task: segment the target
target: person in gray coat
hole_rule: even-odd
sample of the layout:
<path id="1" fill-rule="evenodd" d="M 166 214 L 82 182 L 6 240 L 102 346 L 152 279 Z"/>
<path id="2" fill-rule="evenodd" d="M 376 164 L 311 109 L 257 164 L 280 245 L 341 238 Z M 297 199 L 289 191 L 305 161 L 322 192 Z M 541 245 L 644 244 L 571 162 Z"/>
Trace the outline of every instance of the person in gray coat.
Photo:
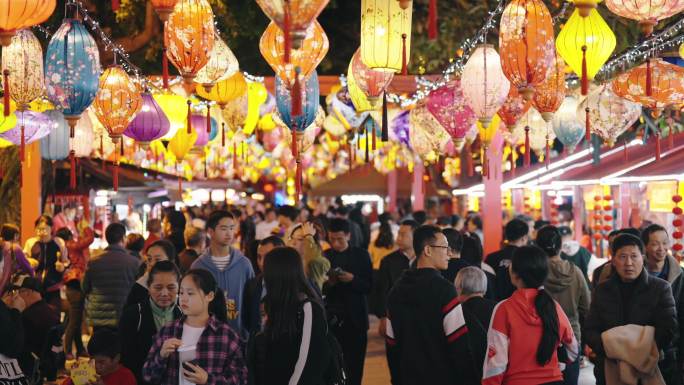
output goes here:
<path id="1" fill-rule="evenodd" d="M 106 327 L 116 329 L 128 294 L 135 282 L 140 263 L 138 259 L 129 254 L 124 247 L 125 227 L 119 223 L 112 223 L 105 229 L 105 238 L 109 245 L 103 254 L 89 261 L 82 283 L 83 292 L 86 298 L 86 313 L 90 324 L 96 329 Z"/>

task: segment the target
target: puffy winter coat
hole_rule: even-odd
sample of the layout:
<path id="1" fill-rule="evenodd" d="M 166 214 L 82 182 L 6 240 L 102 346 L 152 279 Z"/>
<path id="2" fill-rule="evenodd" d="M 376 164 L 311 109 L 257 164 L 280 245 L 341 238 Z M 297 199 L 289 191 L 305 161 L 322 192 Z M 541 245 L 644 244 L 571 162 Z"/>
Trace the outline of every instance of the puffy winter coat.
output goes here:
<path id="1" fill-rule="evenodd" d="M 585 317 L 589 310 L 590 300 L 590 292 L 581 270 L 571 262 L 563 260 L 549 260 L 549 273 L 545 282 L 544 286 L 552 297 L 558 302 L 568 318 L 571 324 L 574 333 L 577 340 L 581 340 L 580 321 L 580 316 Z"/>

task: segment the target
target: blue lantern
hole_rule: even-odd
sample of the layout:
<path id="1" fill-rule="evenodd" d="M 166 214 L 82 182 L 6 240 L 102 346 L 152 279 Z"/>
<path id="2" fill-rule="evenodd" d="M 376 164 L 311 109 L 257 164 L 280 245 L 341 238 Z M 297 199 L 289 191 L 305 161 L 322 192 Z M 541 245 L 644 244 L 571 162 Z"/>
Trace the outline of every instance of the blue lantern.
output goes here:
<path id="1" fill-rule="evenodd" d="M 74 19 L 65 19 L 48 44 L 45 61 L 45 81 L 49 100 L 59 109 L 63 111 L 66 120 L 71 128 L 70 134 L 72 138 L 76 124 L 81 115 L 92 103 L 98 90 L 101 69 L 97 44 L 81 21 Z"/>
<path id="2" fill-rule="evenodd" d="M 302 106 L 302 115 L 294 117 L 291 116 L 291 108 L 292 102 L 291 91 L 279 77 L 276 77 L 276 106 L 282 120 L 291 130 L 302 133 L 310 125 L 315 121 L 316 116 L 319 106 L 319 81 L 315 70 L 306 81 L 302 90 L 301 96 Z"/>
<path id="3" fill-rule="evenodd" d="M 59 160 L 66 159 L 69 154 L 69 127 L 62 112 L 57 110 L 50 110 L 43 113 L 51 119 L 51 126 L 50 133 L 41 139 L 40 143 L 41 155 L 43 159 L 50 160 Z"/>
<path id="4" fill-rule="evenodd" d="M 585 123 L 578 120 L 576 111 L 578 110 L 579 100 L 573 96 L 567 96 L 562 103 L 558 110 L 554 115 L 552 122 L 553 130 L 557 138 L 570 153 L 574 152 L 576 145 L 581 141 L 585 134 Z"/>

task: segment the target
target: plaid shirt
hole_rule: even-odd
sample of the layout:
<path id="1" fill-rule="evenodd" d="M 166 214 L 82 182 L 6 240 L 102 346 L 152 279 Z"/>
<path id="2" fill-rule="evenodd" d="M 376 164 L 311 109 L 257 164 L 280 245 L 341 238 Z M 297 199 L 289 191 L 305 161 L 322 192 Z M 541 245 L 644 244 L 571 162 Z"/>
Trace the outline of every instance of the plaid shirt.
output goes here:
<path id="1" fill-rule="evenodd" d="M 208 373 L 208 379 L 206 385 L 243 385 L 247 383 L 247 368 L 243 356 L 239 337 L 227 324 L 218 320 L 212 316 L 209 321 L 197 344 L 197 357 L 198 365 Z M 186 317 L 181 318 L 163 327 L 159 332 L 146 360 L 143 370 L 144 380 L 150 383 L 165 385 L 177 385 L 179 374 L 179 360 L 178 353 L 172 354 L 166 359 L 162 358 L 160 354 L 163 343 L 170 338 L 182 339 L 183 325 Z"/>

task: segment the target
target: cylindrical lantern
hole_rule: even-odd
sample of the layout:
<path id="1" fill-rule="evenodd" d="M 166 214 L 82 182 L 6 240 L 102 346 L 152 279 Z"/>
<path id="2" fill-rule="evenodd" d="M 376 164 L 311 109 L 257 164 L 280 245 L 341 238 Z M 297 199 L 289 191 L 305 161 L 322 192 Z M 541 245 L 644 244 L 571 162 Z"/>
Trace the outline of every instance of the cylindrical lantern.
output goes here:
<path id="1" fill-rule="evenodd" d="M 300 49 L 307 33 L 307 29 L 318 16 L 329 2 L 329 0 L 256 0 L 257 3 L 268 17 L 283 31 L 287 31 L 291 40 L 293 48 Z"/>
<path id="2" fill-rule="evenodd" d="M 57 110 L 49 110 L 44 113 L 52 120 L 52 126 L 49 134 L 41 140 L 41 155 L 43 159 L 50 160 L 61 160 L 66 159 L 69 155 L 69 127 L 62 112 Z"/>
<path id="3" fill-rule="evenodd" d="M 143 147 L 148 146 L 151 141 L 161 138 L 169 132 L 170 128 L 170 122 L 159 105 L 151 94 L 147 93 L 142 93 L 142 105 L 140 110 L 135 116 L 123 134 L 128 137 L 133 139 Z"/>
<path id="4" fill-rule="evenodd" d="M 167 48 L 166 54 L 168 58 L 180 72 L 186 84 L 192 84 L 196 75 L 200 69 L 206 65 L 209 60 L 209 56 L 215 44 L 214 16 L 210 4 L 205 0 L 179 0 L 164 27 L 164 41 Z"/>
<path id="5" fill-rule="evenodd" d="M 475 50 L 470 57 L 464 67 L 461 79 L 462 88 L 465 99 L 473 110 L 477 118 L 484 126 L 488 126 L 493 117 L 506 100 L 510 87 L 510 83 L 502 71 L 500 57 L 492 45 L 480 45 Z"/>
<path id="6" fill-rule="evenodd" d="M 36 25 L 45 22 L 52 14 L 56 6 L 56 0 L 8 0 L 0 2 L 0 44 L 5 47 L 10 46 L 12 38 L 18 30 Z"/>
<path id="7" fill-rule="evenodd" d="M 13 37 L 10 45 L 2 49 L 2 70 L 9 70 L 9 81 L 10 95 L 17 104 L 17 108 L 21 111 L 28 109 L 30 103 L 43 94 L 45 86 L 44 78 L 42 48 L 40 42 L 29 29 L 22 29 Z"/>
<path id="8" fill-rule="evenodd" d="M 201 85 L 197 85 L 196 90 L 199 96 L 209 100 L 214 101 L 223 109 L 230 102 L 241 96 L 247 92 L 247 83 L 242 73 L 238 71 L 227 79 L 221 80 L 217 83 L 208 91 Z"/>
<path id="9" fill-rule="evenodd" d="M 97 44 L 81 21 L 74 19 L 65 19 L 48 44 L 45 61 L 45 79 L 48 97 L 55 107 L 62 110 L 73 132 L 80 115 L 92 104 L 98 90 L 101 69 Z"/>
<path id="10" fill-rule="evenodd" d="M 643 34 L 649 36 L 652 32 L 654 27 L 659 21 L 675 15 L 684 10 L 684 1 L 680 0 L 655 0 L 648 1 L 626 0 L 606 0 L 606 5 L 610 11 L 622 17 L 638 21 Z"/>
<path id="11" fill-rule="evenodd" d="M 548 9 L 541 0 L 513 0 L 507 5 L 502 14 L 500 23 L 499 44 L 502 68 L 504 73 L 511 83 L 512 87 L 517 88 L 526 100 L 530 100 L 534 92 L 534 88 L 545 80 L 547 72 L 552 65 L 554 56 L 554 41 L 553 22 Z"/>
<path id="12" fill-rule="evenodd" d="M 580 121 L 584 121 L 586 112 L 586 108 L 589 108 L 589 120 L 591 132 L 595 133 L 605 141 L 609 146 L 613 146 L 618 136 L 636 122 L 641 114 L 641 105 L 620 97 L 612 91 L 610 86 L 603 86 L 589 94 L 585 100 L 581 102 L 577 110 L 577 116 Z"/>
<path id="13" fill-rule="evenodd" d="M 212 87 L 218 82 L 232 76 L 239 71 L 239 64 L 237 59 L 225 42 L 216 34 L 214 47 L 210 54 L 209 60 L 205 66 L 200 69 L 194 81 L 202 85 L 202 86 L 207 93 L 211 92 Z"/>
<path id="14" fill-rule="evenodd" d="M 143 101 L 138 88 L 134 82 L 129 78 L 127 73 L 119 66 L 110 66 L 102 75 L 100 79 L 100 88 L 94 102 L 94 111 L 98 119 L 107 130 L 112 140 L 118 140 L 127 128 L 141 107 Z"/>
<path id="15" fill-rule="evenodd" d="M 410 55 L 411 39 L 412 11 L 411 7 L 402 8 L 397 0 L 361 0 L 361 41 L 360 48 L 362 62 L 371 69 L 392 72 L 401 72 L 405 73 Z"/>
<path id="16" fill-rule="evenodd" d="M 164 22 L 168 20 L 170 14 L 173 12 L 175 4 L 179 1 L 177 0 L 150 0 L 152 4 L 160 19 Z"/>
<path id="17" fill-rule="evenodd" d="M 455 147 L 460 148 L 464 141 L 466 133 L 475 122 L 475 115 L 473 111 L 465 101 L 460 80 L 452 80 L 448 84 L 429 93 L 427 97 L 426 105 L 427 109 L 446 131 L 452 139 Z"/>
<path id="18" fill-rule="evenodd" d="M 585 128 L 582 122 L 577 118 L 577 112 L 579 101 L 576 96 L 567 96 L 556 113 L 554 115 L 552 122 L 552 126 L 557 138 L 570 153 L 574 152 L 576 146 L 582 139 L 585 132 Z"/>
<path id="19" fill-rule="evenodd" d="M 565 65 L 562 58 L 555 56 L 545 80 L 537 86 L 532 100 L 532 104 L 537 111 L 540 112 L 545 121 L 550 122 L 555 112 L 560 106 L 563 101 L 566 92 L 565 73 L 564 71 Z"/>

